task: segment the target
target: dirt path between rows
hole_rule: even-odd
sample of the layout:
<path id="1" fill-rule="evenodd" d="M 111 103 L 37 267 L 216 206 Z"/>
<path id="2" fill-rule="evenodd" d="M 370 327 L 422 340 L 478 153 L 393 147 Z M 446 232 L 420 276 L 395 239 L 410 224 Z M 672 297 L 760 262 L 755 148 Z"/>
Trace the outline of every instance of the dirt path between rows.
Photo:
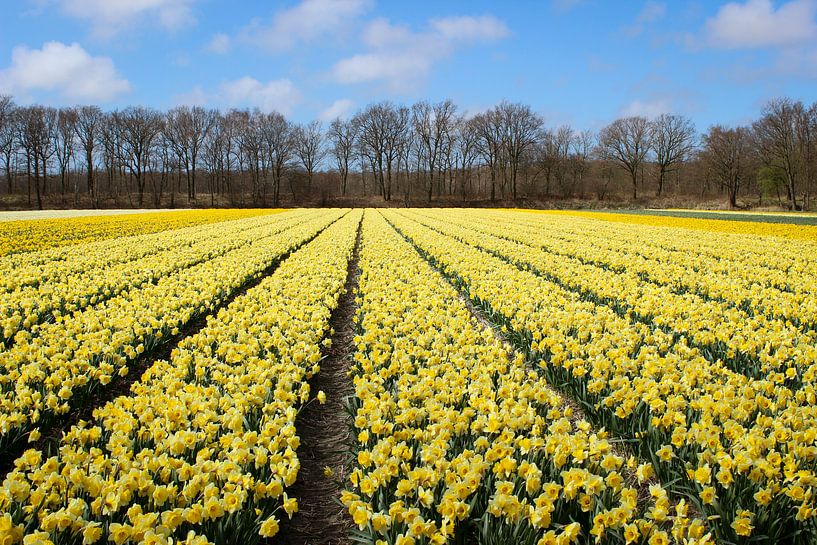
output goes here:
<path id="1" fill-rule="evenodd" d="M 355 300 L 359 274 L 358 264 L 362 222 L 361 222 L 350 263 L 344 290 L 330 320 L 332 345 L 324 351 L 325 358 L 321 363 L 321 370 L 310 382 L 311 392 L 324 391 L 327 401 L 322 405 L 315 401 L 310 402 L 299 414 L 296 423 L 300 444 L 298 454 L 301 465 L 296 482 L 287 492 L 298 500 L 299 510 L 290 521 L 284 517 L 279 534 L 272 542 L 288 545 L 345 545 L 351 542 L 348 536 L 352 523 L 345 509 L 339 502 L 340 494 L 348 477 L 351 458 L 349 453 L 351 420 L 346 408 L 346 400 L 354 394 L 353 382 L 348 375 L 354 350 L 354 320 L 357 307 Z M 332 476 L 325 475 L 325 468 L 330 468 Z"/>

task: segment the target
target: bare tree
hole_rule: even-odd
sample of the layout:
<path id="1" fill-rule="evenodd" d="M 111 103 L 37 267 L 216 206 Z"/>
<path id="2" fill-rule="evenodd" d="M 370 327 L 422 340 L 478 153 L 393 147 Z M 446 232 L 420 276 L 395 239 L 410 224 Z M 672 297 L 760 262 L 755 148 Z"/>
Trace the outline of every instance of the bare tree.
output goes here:
<path id="1" fill-rule="evenodd" d="M 211 206 L 215 206 L 215 195 L 227 194 L 230 203 L 234 203 L 235 196 L 233 190 L 233 170 L 240 157 L 240 149 L 238 145 L 238 134 L 241 130 L 240 115 L 233 109 L 225 115 L 217 112 L 214 116 L 214 123 L 203 146 L 204 162 L 209 173 L 208 190 L 211 196 Z"/>
<path id="2" fill-rule="evenodd" d="M 32 177 L 31 179 L 32 165 L 34 175 L 33 179 L 38 209 L 43 210 L 42 195 L 46 191 L 47 169 L 48 161 L 54 152 L 53 141 L 53 134 L 56 125 L 57 113 L 55 109 L 41 106 L 30 106 L 20 109 L 19 140 L 26 154 L 27 176 L 29 191 L 29 204 L 30 202 Z M 42 173 L 42 186 L 40 175 Z"/>
<path id="3" fill-rule="evenodd" d="M 520 164 L 523 154 L 535 144 L 541 132 L 544 123 L 541 117 L 532 111 L 529 106 L 519 103 L 514 104 L 502 101 L 496 108 L 503 127 L 504 139 L 511 175 L 512 196 L 515 201 L 518 197 L 517 182 Z"/>
<path id="4" fill-rule="evenodd" d="M 138 206 L 142 207 L 146 182 L 146 175 L 150 167 L 150 159 L 154 141 L 162 130 L 163 126 L 163 117 L 158 111 L 143 107 L 130 107 L 114 114 L 122 144 L 122 162 L 136 181 L 138 197 Z"/>
<path id="5" fill-rule="evenodd" d="M 188 202 L 192 200 L 192 190 L 189 142 L 190 133 L 192 122 L 189 108 L 185 106 L 179 106 L 168 111 L 165 115 L 165 122 L 163 126 L 162 137 L 168 147 L 173 150 L 175 157 L 175 165 L 178 169 L 178 181 L 180 186 L 181 172 L 184 171 L 186 179 Z M 171 201 L 175 204 L 175 199 L 171 195 Z"/>
<path id="6" fill-rule="evenodd" d="M 12 169 L 12 158 L 16 152 L 15 142 L 16 144 L 17 124 L 18 118 L 15 105 L 10 95 L 0 95 L 0 153 L 3 157 L 5 174 L 7 182 L 9 196 L 14 192 L 14 183 Z"/>
<path id="7" fill-rule="evenodd" d="M 599 144 L 603 157 L 615 162 L 629 173 L 631 179 L 633 192 L 633 199 L 637 199 L 638 183 L 638 174 L 645 160 L 650 147 L 649 136 L 649 124 L 647 118 L 637 116 L 618 119 L 601 130 L 599 136 Z"/>
<path id="8" fill-rule="evenodd" d="M 386 200 L 391 200 L 393 181 L 399 183 L 401 168 L 403 168 L 401 159 L 403 155 L 404 148 L 408 145 L 410 124 L 410 110 L 406 107 L 400 106 L 393 109 L 388 115 L 386 129 L 386 191 L 385 196 Z M 399 191 L 399 185 L 396 189 Z"/>
<path id="9" fill-rule="evenodd" d="M 258 110 L 234 110 L 232 114 L 233 121 L 237 127 L 237 143 L 239 151 L 238 157 L 241 170 L 249 173 L 252 199 L 257 202 L 260 200 L 261 190 L 261 172 L 262 160 L 266 166 L 264 137 L 262 130 L 262 113 Z"/>
<path id="10" fill-rule="evenodd" d="M 30 205 L 43 207 L 73 188 L 75 206 L 79 206 L 85 176 L 91 205 L 135 205 L 160 205 L 168 199 L 173 207 L 187 186 L 187 199 L 192 203 L 203 190 L 210 194 L 209 205 L 279 205 L 309 201 L 325 203 L 328 191 L 345 198 L 359 182 L 364 197 L 377 193 L 389 202 L 395 193 L 406 201 L 457 198 L 519 199 L 527 195 L 568 198 L 594 193 L 600 200 L 613 193 L 614 183 L 632 183 L 632 198 L 638 197 L 655 172 L 657 197 L 669 193 L 705 196 L 718 188 L 729 195 L 732 207 L 759 166 L 758 189 L 792 208 L 809 207 L 817 181 L 817 106 L 780 98 L 769 103 L 751 129 L 714 129 L 707 134 L 710 149 L 698 154 L 695 130 L 688 118 L 667 114 L 650 121 L 642 117 L 618 119 L 596 135 L 566 126 L 545 129 L 540 116 L 523 104 L 503 102 L 471 118 L 460 116 L 453 101 L 419 102 L 409 108 L 387 102 L 369 104 L 348 121 L 334 120 L 322 135 L 318 122 L 295 126 L 281 114 L 244 110 L 220 112 L 184 105 L 164 112 L 139 107 L 108 114 L 93 105 L 60 110 L 40 106 L 16 107 L 10 97 L 0 96 L 0 172 L 9 193 L 25 195 L 27 178 Z M 739 175 L 728 175 L 720 151 L 736 140 L 742 147 Z M 281 194 L 281 185 L 288 182 L 293 198 Z M 144 191 L 151 193 L 144 204 Z"/>
<path id="11" fill-rule="evenodd" d="M 592 131 L 586 130 L 574 134 L 571 143 L 572 150 L 570 156 L 570 166 L 573 190 L 578 189 L 580 195 L 584 195 L 583 179 L 585 174 L 588 170 L 589 164 L 595 145 L 595 136 Z"/>
<path id="12" fill-rule="evenodd" d="M 476 126 L 472 118 L 468 118 L 462 116 L 457 118 L 456 123 L 457 137 L 456 141 L 457 145 L 457 152 L 460 170 L 459 177 L 461 199 L 466 200 L 467 192 L 473 191 L 472 184 L 472 174 L 477 156 L 477 144 L 478 138 Z"/>
<path id="13" fill-rule="evenodd" d="M 477 137 L 476 142 L 478 153 L 486 162 L 489 168 L 491 189 L 490 194 L 491 201 L 496 201 L 496 184 L 498 171 L 504 150 L 505 150 L 502 118 L 499 111 L 495 108 L 474 116 L 472 123 Z"/>
<path id="14" fill-rule="evenodd" d="M 244 117 L 237 110 L 232 110 L 223 116 L 219 125 L 221 137 L 223 141 L 223 160 L 221 174 L 222 180 L 230 200 L 231 204 L 235 204 L 235 186 L 233 182 L 233 175 L 236 170 L 240 173 L 243 171 L 243 158 L 240 145 L 240 136 L 244 127 Z"/>
<path id="15" fill-rule="evenodd" d="M 803 108 L 798 121 L 798 138 L 800 146 L 800 152 L 803 162 L 803 173 L 805 189 L 804 205 L 806 209 L 810 209 L 813 188 L 817 179 L 817 101 L 807 109 Z"/>
<path id="16" fill-rule="evenodd" d="M 94 151 L 102 136 L 103 125 L 105 121 L 105 117 L 101 109 L 96 106 L 81 106 L 76 109 L 76 120 L 74 126 L 74 130 L 84 152 L 85 163 L 86 165 L 87 189 L 91 196 L 94 207 L 98 205 L 98 192 L 95 183 L 95 168 Z M 75 191 L 75 202 L 77 196 Z"/>
<path id="17" fill-rule="evenodd" d="M 540 175 L 544 175 L 545 182 L 544 191 L 537 190 L 537 193 L 542 193 L 545 195 L 550 195 L 552 182 L 557 165 L 557 157 L 555 140 L 553 130 L 544 127 L 537 141 L 530 151 L 529 156 L 530 160 L 529 169 L 532 170 L 532 178 L 535 184 Z"/>
<path id="18" fill-rule="evenodd" d="M 99 124 L 99 143 L 102 149 L 102 161 L 104 168 L 108 197 L 113 197 L 119 194 L 118 181 L 122 178 L 124 171 L 122 141 L 120 128 L 115 113 L 104 114 Z M 97 206 L 101 190 L 100 182 L 94 176 L 92 187 L 88 188 L 95 206 Z"/>
<path id="19" fill-rule="evenodd" d="M 575 136 L 573 129 L 568 125 L 564 125 L 549 134 L 550 144 L 547 149 L 550 154 L 549 161 L 550 167 L 558 185 L 562 196 L 569 197 L 573 192 L 574 178 L 568 176 L 571 168 L 571 154 L 574 146 Z"/>
<path id="20" fill-rule="evenodd" d="M 188 143 L 190 160 L 191 176 L 191 196 L 195 201 L 197 193 L 196 177 L 199 161 L 199 156 L 204 143 L 208 137 L 216 122 L 218 117 L 218 111 L 212 109 L 208 110 L 198 106 L 193 106 L 190 111 L 191 126 Z"/>
<path id="21" fill-rule="evenodd" d="M 37 150 L 40 156 L 40 161 L 42 168 L 42 196 L 48 192 L 48 171 L 49 163 L 57 151 L 55 134 L 58 129 L 58 110 L 53 107 L 43 107 L 43 131 L 41 135 L 42 140 L 37 143 Z M 41 195 L 38 194 L 38 204 L 41 209 Z"/>
<path id="22" fill-rule="evenodd" d="M 437 157 L 435 163 L 437 170 L 437 193 L 439 197 L 443 192 L 444 179 L 446 171 L 450 170 L 448 163 L 452 150 L 457 108 L 452 100 L 449 99 L 433 104 L 433 140 L 434 138 Z"/>
<path id="23" fill-rule="evenodd" d="M 317 166 L 322 162 L 326 154 L 324 146 L 324 135 L 320 121 L 313 121 L 305 125 L 300 125 L 295 127 L 293 134 L 295 152 L 301 165 L 307 173 L 307 194 L 311 195 L 314 174 Z"/>
<path id="24" fill-rule="evenodd" d="M 401 141 L 409 125 L 409 111 L 405 108 L 399 108 L 388 102 L 383 102 L 370 105 L 353 118 L 353 122 L 357 128 L 359 152 L 370 165 L 381 195 L 385 201 L 391 200 L 393 176 L 393 172 L 399 169 L 398 161 L 401 150 Z"/>
<path id="25" fill-rule="evenodd" d="M 431 201 L 435 188 L 439 197 L 443 193 L 444 179 L 444 173 L 448 170 L 447 159 L 451 156 L 457 119 L 456 114 L 456 105 L 449 99 L 433 104 L 423 101 L 414 104 L 411 109 L 411 126 L 420 146 L 419 161 L 416 167 L 423 172 L 426 182 L 427 200 Z"/>
<path id="26" fill-rule="evenodd" d="M 402 191 L 404 202 L 407 207 L 410 201 L 412 181 L 412 173 L 417 173 L 417 163 L 412 159 L 416 157 L 416 150 L 419 144 L 415 134 L 411 127 L 411 115 L 410 108 L 404 107 L 400 109 L 400 114 L 404 123 L 402 132 L 398 135 L 397 142 L 398 180 L 396 192 L 400 192 L 400 173 L 403 173 L 403 182 Z"/>
<path id="27" fill-rule="evenodd" d="M 437 147 L 437 142 L 434 137 L 433 120 L 433 107 L 428 101 L 416 102 L 412 107 L 412 125 L 418 141 L 417 168 L 418 174 L 422 173 L 425 179 L 428 201 L 431 202 L 434 186 L 434 176 L 436 169 L 436 162 L 438 158 Z"/>
<path id="28" fill-rule="evenodd" d="M 173 161 L 172 145 L 167 139 L 166 133 L 161 130 L 153 141 L 152 150 L 148 155 L 149 167 L 149 177 L 151 189 L 153 197 L 153 203 L 156 208 L 161 207 L 162 199 L 164 191 L 172 183 L 171 178 L 171 169 L 179 165 Z"/>
<path id="29" fill-rule="evenodd" d="M 187 180 L 188 192 L 188 199 L 194 201 L 197 197 L 196 175 L 199 155 L 204 142 L 212 129 L 216 118 L 216 112 L 197 106 L 191 107 L 179 106 L 167 112 L 164 132 L 168 141 L 175 151 L 180 163 L 184 167 Z"/>
<path id="30" fill-rule="evenodd" d="M 702 158 L 710 171 L 718 182 L 727 189 L 729 206 L 734 209 L 737 205 L 736 198 L 742 184 L 748 179 L 749 165 L 749 155 L 751 142 L 749 129 L 742 127 L 728 129 L 722 126 L 713 126 L 703 138 L 704 147 L 701 153 Z"/>
<path id="31" fill-rule="evenodd" d="M 271 169 L 273 181 L 273 201 L 275 207 L 280 205 L 280 187 L 285 174 L 291 164 L 295 150 L 292 125 L 283 115 L 277 112 L 261 115 L 261 133 L 265 147 L 267 159 Z M 261 201 L 264 205 L 266 201 L 266 177 L 263 176 L 264 182 Z M 295 200 L 295 193 L 290 180 L 290 188 Z"/>
<path id="32" fill-rule="evenodd" d="M 689 119 L 678 115 L 663 114 L 649 123 L 649 136 L 650 144 L 654 152 L 658 173 L 656 196 L 661 196 L 667 174 L 672 172 L 689 157 L 695 146 L 695 127 Z"/>
<path id="33" fill-rule="evenodd" d="M 384 102 L 365 109 L 362 113 L 360 125 L 361 129 L 361 143 L 364 144 L 371 162 L 374 176 L 380 193 L 384 200 L 388 200 L 386 188 L 386 171 L 391 169 L 386 160 L 387 140 L 387 119 L 394 107 L 391 103 Z"/>
<path id="34" fill-rule="evenodd" d="M 357 137 L 356 125 L 350 121 L 337 118 L 331 122 L 328 132 L 328 138 L 331 145 L 331 154 L 341 179 L 341 196 L 346 196 L 350 165 L 352 164 Z"/>
<path id="35" fill-rule="evenodd" d="M 783 176 L 785 183 L 789 208 L 793 210 L 801 210 L 797 197 L 798 183 L 803 171 L 804 161 L 803 153 L 804 149 L 800 141 L 800 130 L 798 126 L 804 117 L 804 109 L 802 103 L 794 102 L 789 99 L 775 99 L 766 104 L 763 109 L 761 118 L 752 125 L 758 149 L 766 166 L 779 169 Z"/>
<path id="36" fill-rule="evenodd" d="M 64 202 L 68 183 L 68 176 L 71 162 L 74 156 L 75 140 L 75 128 L 77 120 L 77 115 L 75 109 L 71 108 L 63 108 L 58 111 L 57 123 L 54 131 L 52 137 L 54 141 L 53 146 L 55 150 L 59 169 L 61 194 Z"/>

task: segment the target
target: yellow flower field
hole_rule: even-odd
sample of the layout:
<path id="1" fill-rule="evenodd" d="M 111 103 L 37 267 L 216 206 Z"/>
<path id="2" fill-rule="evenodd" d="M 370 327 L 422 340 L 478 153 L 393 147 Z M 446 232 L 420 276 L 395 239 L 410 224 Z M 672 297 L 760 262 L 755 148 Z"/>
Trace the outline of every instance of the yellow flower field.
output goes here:
<path id="1" fill-rule="evenodd" d="M 284 255 L 313 237 L 339 214 L 328 213 L 303 222 L 299 216 L 273 216 L 266 221 L 281 220 L 295 224 L 278 235 L 272 226 L 267 227 L 268 235 L 257 237 L 244 246 L 207 260 L 106 300 L 83 312 L 71 311 L 43 324 L 33 333 L 24 332 L 15 336 L 15 343 L 0 353 L 0 451 L 45 420 L 68 411 L 96 388 L 106 385 L 114 376 L 128 374 L 128 363 L 169 336 L 178 334 L 179 328 L 219 302 L 251 278 L 277 262 Z M 247 226 L 234 226 L 234 238 Z"/>
<path id="2" fill-rule="evenodd" d="M 209 320 L 204 329 L 181 343 L 168 361 L 158 360 L 132 388 L 131 393 L 117 398 L 95 412 L 93 421 L 73 426 L 60 442 L 58 455 L 49 457 L 37 450 L 28 450 L 17 460 L 0 493 L 0 506 L 4 509 L 12 544 L 35 535 L 45 542 L 75 538 L 92 544 L 103 539 L 117 543 L 169 543 L 174 536 L 177 543 L 242 542 L 241 535 L 257 539 L 259 532 L 272 535 L 282 513 L 293 513 L 297 508 L 283 489 L 295 482 L 298 441 L 294 424 L 298 406 L 311 398 L 308 378 L 319 370 L 320 344 L 328 325 L 328 318 L 346 275 L 346 266 L 361 213 L 344 216 L 284 263 L 276 272 Z"/>
<path id="3" fill-rule="evenodd" d="M 0 228 L 0 256 L 12 253 L 26 252 L 99 240 L 152 233 L 189 226 L 214 223 L 280 212 L 282 210 L 256 209 L 232 209 L 228 210 L 193 210 L 162 212 L 149 212 L 138 214 L 84 216 L 80 217 L 9 221 L 3 222 Z"/>
<path id="4" fill-rule="evenodd" d="M 197 211 L 186 220 L 143 215 L 42 220 L 42 248 L 35 228 L 0 260 L 0 545 L 290 543 L 293 520 L 320 521 L 321 511 L 301 496 L 308 473 L 319 491 L 338 481 L 335 515 L 344 519 L 350 542 L 379 545 L 462 544 L 812 544 L 817 534 L 817 243 L 808 226 L 605 214 L 461 209 L 301 210 L 272 214 L 255 211 Z M 349 437 L 341 466 L 321 465 L 320 435 L 338 432 L 308 415 L 341 395 L 315 386 L 328 371 L 347 386 L 341 418 Z M 312 539 L 320 541 L 321 522 L 313 522 Z M 64 244 L 52 238 L 65 221 Z M 347 344 L 334 344 L 348 330 Z"/>
<path id="5" fill-rule="evenodd" d="M 597 220 L 638 225 L 645 225 L 728 233 L 783 237 L 784 238 L 817 241 L 817 226 L 745 222 L 741 221 L 726 221 L 715 219 L 684 218 L 650 215 L 640 215 L 617 213 L 574 210 L 566 211 L 551 211 L 530 211 L 537 213 L 588 218 Z"/>

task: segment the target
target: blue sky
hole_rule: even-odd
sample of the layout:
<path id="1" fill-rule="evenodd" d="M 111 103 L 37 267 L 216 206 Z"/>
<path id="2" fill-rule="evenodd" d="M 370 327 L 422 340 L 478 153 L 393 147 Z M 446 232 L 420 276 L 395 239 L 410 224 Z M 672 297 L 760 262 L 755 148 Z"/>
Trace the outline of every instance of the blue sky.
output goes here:
<path id="1" fill-rule="evenodd" d="M 568 0 L 500 2 L 496 1 L 454 1 L 294 0 L 282 2 L 197 0 L 0 0 L 3 15 L 0 31 L 0 92 L 12 94 L 19 103 L 38 102 L 56 105 L 96 103 L 110 109 L 138 103 L 164 109 L 182 103 L 219 107 L 255 107 L 280 110 L 296 121 L 346 115 L 369 102 L 385 99 L 406 103 L 421 99 L 453 98 L 463 111 L 477 112 L 503 99 L 527 103 L 544 115 L 548 125 L 568 123 L 577 128 L 598 128 L 622 115 L 651 115 L 667 112 L 689 115 L 701 129 L 713 123 L 737 124 L 749 122 L 768 98 L 784 95 L 810 103 L 817 99 L 817 0 L 706 2 Z"/>

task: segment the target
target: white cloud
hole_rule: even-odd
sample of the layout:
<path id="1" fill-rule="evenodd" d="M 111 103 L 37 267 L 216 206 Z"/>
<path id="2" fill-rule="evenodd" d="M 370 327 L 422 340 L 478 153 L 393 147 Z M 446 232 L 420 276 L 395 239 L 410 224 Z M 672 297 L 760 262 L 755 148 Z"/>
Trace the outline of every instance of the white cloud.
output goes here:
<path id="1" fill-rule="evenodd" d="M 302 100 L 302 95 L 292 82 L 285 78 L 269 81 L 265 83 L 250 76 L 246 76 L 235 80 L 225 81 L 214 90 L 208 91 L 199 86 L 194 87 L 190 92 L 179 95 L 174 99 L 177 104 L 199 105 L 203 106 L 208 105 L 219 107 L 252 108 L 256 107 L 265 112 L 277 111 L 286 115 L 291 114 L 293 110 Z"/>
<path id="2" fill-rule="evenodd" d="M 405 26 L 392 24 L 384 19 L 373 20 L 363 31 L 363 41 L 371 50 L 338 61 L 330 71 L 337 82 L 348 84 L 376 81 L 383 81 L 396 90 L 415 83 L 427 75 L 435 63 L 448 57 L 459 48 L 476 43 L 496 41 L 508 35 L 509 31 L 503 22 L 492 16 L 457 16 L 453 17 L 431 19 L 424 31 L 416 32 Z"/>
<path id="3" fill-rule="evenodd" d="M 191 6 L 195 0 L 56 0 L 62 12 L 68 16 L 89 22 L 95 35 L 102 38 L 110 38 L 123 30 L 145 21 L 156 22 L 163 28 L 172 30 L 194 22 Z"/>
<path id="4" fill-rule="evenodd" d="M 492 16 L 482 16 L 478 17 L 466 16 L 455 16 L 451 17 L 432 19 L 429 25 L 447 41 L 457 41 L 464 42 L 497 40 L 506 37 L 509 33 L 507 26 L 501 21 Z"/>
<path id="5" fill-rule="evenodd" d="M 318 119 L 324 122 L 329 122 L 337 118 L 344 119 L 348 117 L 354 105 L 353 101 L 349 99 L 338 99 L 320 113 Z"/>
<path id="6" fill-rule="evenodd" d="M 748 0 L 744 3 L 731 2 L 721 7 L 716 15 L 705 22 L 705 41 L 710 46 L 730 49 L 792 46 L 817 39 L 817 25 L 814 20 L 817 12 L 817 0 L 793 0 L 781 5 L 775 10 L 771 0 Z"/>
<path id="7" fill-rule="evenodd" d="M 644 31 L 645 27 L 652 23 L 661 19 L 666 15 L 666 4 L 652 0 L 648 0 L 644 5 L 636 18 L 635 22 L 631 25 L 624 28 L 624 33 L 630 37 L 634 37 L 640 34 Z"/>
<path id="8" fill-rule="evenodd" d="M 104 102 L 112 101 L 130 90 L 130 83 L 119 74 L 110 58 L 101 56 L 93 57 L 77 43 L 68 45 L 53 41 L 45 43 L 41 49 L 31 49 L 25 45 L 19 45 L 12 50 L 11 65 L 0 72 L 0 90 L 14 95 L 27 96 L 34 92 L 57 92 L 62 99 L 73 101 Z"/>
<path id="9" fill-rule="evenodd" d="M 208 44 L 207 49 L 211 52 L 218 54 L 226 54 L 230 49 L 232 44 L 232 40 L 227 34 L 221 33 L 216 33 L 213 37 Z"/>
<path id="10" fill-rule="evenodd" d="M 639 100 L 635 100 L 628 104 L 621 110 L 621 114 L 626 117 L 633 116 L 641 116 L 649 118 L 653 118 L 665 113 L 672 113 L 674 109 L 670 100 L 666 98 L 656 98 L 658 99 L 643 101 Z"/>
<path id="11" fill-rule="evenodd" d="M 173 101 L 175 105 L 200 106 L 205 106 L 208 104 L 209 98 L 207 94 L 201 86 L 197 85 L 191 91 L 175 96 Z"/>
<path id="12" fill-rule="evenodd" d="M 408 45 L 415 39 L 415 35 L 410 28 L 404 25 L 394 25 L 384 18 L 378 18 L 368 23 L 364 30 L 362 37 L 365 44 L 372 48 L 382 48 Z"/>
<path id="13" fill-rule="evenodd" d="M 347 27 L 350 22 L 370 8 L 373 0 L 302 0 L 300 3 L 288 9 L 277 11 L 270 24 L 263 24 L 259 21 L 255 21 L 243 33 L 244 39 L 271 52 L 279 52 L 288 50 L 300 43 L 304 43 L 325 37 Z"/>
<path id="14" fill-rule="evenodd" d="M 363 54 L 344 59 L 335 64 L 332 72 L 339 83 L 350 84 L 378 80 L 386 80 L 398 87 L 408 80 L 426 76 L 433 62 L 431 58 L 420 53 L 410 51 L 401 53 L 387 52 Z"/>
<path id="15" fill-rule="evenodd" d="M 229 106 L 244 106 L 257 107 L 266 112 L 275 111 L 285 114 L 290 114 L 295 106 L 300 103 L 302 98 L 300 93 L 289 79 L 272 80 L 264 83 L 248 76 L 235 80 L 223 83 L 219 88 L 219 92 Z"/>

